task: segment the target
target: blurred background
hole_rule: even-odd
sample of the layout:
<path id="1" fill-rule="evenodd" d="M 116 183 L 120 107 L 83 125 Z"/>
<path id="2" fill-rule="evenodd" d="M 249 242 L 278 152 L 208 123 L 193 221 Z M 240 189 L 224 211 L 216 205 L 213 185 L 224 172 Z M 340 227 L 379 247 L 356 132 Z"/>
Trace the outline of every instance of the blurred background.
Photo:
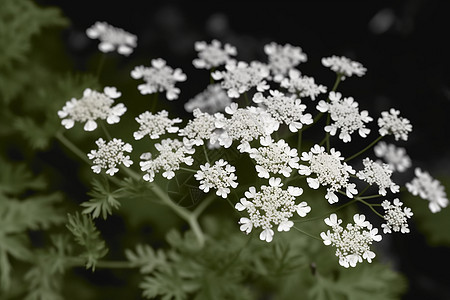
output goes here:
<path id="1" fill-rule="evenodd" d="M 320 59 L 325 56 L 342 55 L 362 63 L 369 70 L 363 78 L 348 78 L 338 89 L 346 96 L 351 96 L 375 118 L 382 112 L 392 107 L 401 110 L 401 115 L 409 119 L 415 128 L 408 142 L 397 145 L 405 146 L 415 165 L 427 170 L 437 178 L 450 178 L 450 123 L 448 119 L 450 112 L 450 65 L 449 60 L 450 2 L 421 0 L 403 1 L 338 2 L 310 1 L 305 3 L 273 1 L 269 2 L 223 2 L 216 4 L 187 1 L 77 1 L 35 0 L 42 6 L 58 6 L 71 23 L 62 33 L 62 38 L 76 70 L 83 71 L 93 70 L 98 58 L 97 42 L 87 38 L 85 30 L 97 21 L 104 21 L 138 36 L 138 46 L 129 58 L 117 57 L 110 61 L 112 71 L 118 68 L 126 75 L 138 64 L 150 65 L 150 59 L 162 57 L 173 67 L 181 67 L 189 79 L 178 86 L 182 89 L 177 114 L 187 117 L 182 104 L 204 89 L 208 76 L 207 71 L 194 69 L 191 62 L 196 56 L 194 49 L 195 41 L 216 39 L 237 46 L 239 60 L 249 61 L 254 60 L 267 61 L 262 46 L 273 41 L 282 44 L 288 43 L 302 47 L 309 60 L 298 67 L 304 74 L 314 77 L 318 83 L 331 87 L 335 74 L 321 66 Z M 404 299 L 450 299 L 450 276 L 448 270 L 450 253 L 449 248 L 439 245 L 430 245 L 421 234 L 416 232 L 415 225 L 411 224 L 413 233 L 405 236 L 398 235 L 391 241 L 386 242 L 386 258 L 408 277 L 410 284 L 409 291 Z M 122 79 L 108 72 L 106 67 L 100 83 L 119 86 Z M 137 94 L 135 83 L 131 81 L 133 92 Z M 441 229 L 450 233 L 449 227 Z"/>

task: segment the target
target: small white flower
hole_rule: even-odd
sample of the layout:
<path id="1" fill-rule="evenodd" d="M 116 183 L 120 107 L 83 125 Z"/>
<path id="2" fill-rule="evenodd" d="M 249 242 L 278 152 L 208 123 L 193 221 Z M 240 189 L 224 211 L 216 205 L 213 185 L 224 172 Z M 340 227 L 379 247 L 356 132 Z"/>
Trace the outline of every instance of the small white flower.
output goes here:
<path id="1" fill-rule="evenodd" d="M 241 231 L 248 233 L 254 228 L 262 228 L 260 235 L 260 239 L 268 242 L 272 241 L 274 233 L 273 226 L 277 226 L 277 231 L 289 231 L 293 224 L 291 219 L 296 211 L 299 216 L 303 217 L 312 210 L 305 201 L 295 205 L 295 199 L 302 194 L 303 190 L 301 188 L 289 186 L 287 190 L 282 190 L 281 178 L 269 178 L 269 186 L 262 185 L 259 192 L 255 187 L 250 187 L 248 191 L 244 193 L 246 198 L 241 198 L 240 202 L 235 205 L 235 208 L 240 211 L 246 210 L 250 218 L 241 218 L 239 222 Z"/>
<path id="2" fill-rule="evenodd" d="M 199 188 L 207 194 L 211 188 L 217 189 L 216 195 L 226 198 L 230 192 L 230 187 L 236 188 L 238 184 L 235 180 L 237 180 L 237 176 L 235 174 L 235 167 L 230 165 L 227 161 L 220 159 L 218 162 L 217 160 L 213 166 L 208 163 L 200 166 L 200 170 L 193 176 L 200 182 Z"/>
<path id="3" fill-rule="evenodd" d="M 125 152 L 131 153 L 132 147 L 129 143 L 125 143 L 120 139 L 115 138 L 107 143 L 100 137 L 96 142 L 99 150 L 91 150 L 91 152 L 87 154 L 88 158 L 93 161 L 93 165 L 91 168 L 94 173 L 100 173 L 102 169 L 106 169 L 106 174 L 112 176 L 119 171 L 118 165 L 122 164 L 127 167 L 131 166 L 133 163 L 130 158 L 130 156 L 125 154 Z"/>
<path id="4" fill-rule="evenodd" d="M 279 83 L 282 79 L 289 71 L 302 62 L 307 62 L 307 55 L 302 52 L 302 48 L 293 46 L 289 44 L 286 44 L 283 46 L 273 42 L 264 46 L 264 51 L 268 56 L 269 63 L 268 64 L 269 67 L 274 76 L 274 81 Z"/>
<path id="5" fill-rule="evenodd" d="M 301 76 L 301 73 L 297 69 L 293 69 L 289 71 L 289 78 L 285 78 L 281 81 L 280 86 L 287 89 L 291 93 L 296 93 L 300 98 L 309 97 L 314 101 L 318 95 L 322 93 L 326 93 L 327 89 L 325 86 L 316 84 L 314 78 L 306 76 Z"/>
<path id="6" fill-rule="evenodd" d="M 109 124 L 114 124 L 119 122 L 121 117 L 127 110 L 125 106 L 121 103 L 114 106 L 114 99 L 120 97 L 121 93 L 117 91 L 115 87 L 105 87 L 103 94 L 88 88 L 84 90 L 82 99 L 77 99 L 73 98 L 65 104 L 62 110 L 58 111 L 58 115 L 62 120 L 62 125 L 67 129 L 72 128 L 76 122 L 85 122 L 84 129 L 86 131 L 94 131 L 97 127 L 97 119 L 105 120 Z"/>
<path id="7" fill-rule="evenodd" d="M 166 61 L 160 58 L 151 60 L 152 67 L 136 66 L 131 73 L 131 76 L 135 79 L 143 79 L 146 83 L 138 85 L 138 88 L 143 95 L 166 91 L 166 98 L 169 100 L 174 100 L 178 98 L 181 89 L 175 87 L 176 82 L 182 82 L 186 80 L 186 76 L 180 68 L 173 69 L 166 65 Z"/>
<path id="8" fill-rule="evenodd" d="M 309 176 L 306 181 L 311 189 L 318 189 L 320 185 L 327 186 L 327 193 L 325 197 L 331 205 L 332 204 L 338 202 L 338 196 L 334 193 L 345 187 L 347 197 L 351 198 L 358 193 L 355 184 L 349 182 L 350 174 L 355 174 L 355 170 L 344 162 L 340 152 L 332 148 L 329 153 L 325 153 L 325 148 L 316 144 L 311 149 L 309 152 L 303 152 L 301 158 L 302 161 L 309 162 L 309 166 L 304 165 L 300 165 L 299 170 L 299 174 Z M 312 173 L 317 174 L 316 178 L 311 177 Z"/>
<path id="9" fill-rule="evenodd" d="M 339 138 L 346 143 L 351 141 L 351 134 L 356 131 L 358 131 L 359 135 L 364 138 L 370 133 L 370 129 L 366 128 L 364 124 L 373 120 L 365 109 L 359 113 L 358 104 L 352 97 L 343 98 L 341 93 L 332 91 L 329 94 L 330 103 L 326 103 L 325 101 L 321 100 L 317 106 L 317 109 L 322 112 L 329 112 L 330 116 L 333 121 L 330 125 L 325 126 L 325 131 L 329 133 L 333 136 L 340 130 Z"/>
<path id="10" fill-rule="evenodd" d="M 401 140 L 407 141 L 408 137 L 408 133 L 412 131 L 412 126 L 409 120 L 403 117 L 399 117 L 400 111 L 391 108 L 388 112 L 382 112 L 380 118 L 378 119 L 379 133 L 382 136 L 394 134 L 395 140 L 403 139 Z"/>
<path id="11" fill-rule="evenodd" d="M 322 58 L 322 63 L 325 67 L 329 67 L 333 71 L 342 76 L 341 79 L 343 80 L 347 77 L 351 77 L 352 75 L 356 75 L 360 77 L 366 73 L 367 69 L 360 63 L 349 59 L 343 56 L 339 57 L 334 55 L 326 58 Z"/>
<path id="12" fill-rule="evenodd" d="M 303 127 L 304 123 L 306 125 L 313 123 L 312 115 L 308 113 L 304 113 L 306 109 L 306 105 L 302 104 L 300 99 L 296 98 L 295 95 L 290 96 L 286 96 L 282 93 L 275 90 L 270 90 L 270 96 L 266 97 L 263 96 L 262 93 L 256 93 L 253 98 L 254 103 L 262 103 L 265 107 L 267 112 L 271 114 L 278 122 L 286 124 L 291 132 L 296 132 Z"/>
<path id="13" fill-rule="evenodd" d="M 87 29 L 86 32 L 87 36 L 92 39 L 99 39 L 100 43 L 98 46 L 99 50 L 105 53 L 113 51 L 117 49 L 117 53 L 127 56 L 133 52 L 133 48 L 135 48 L 137 43 L 137 37 L 131 33 L 127 32 L 120 28 L 113 27 L 105 22 L 97 22 Z"/>
<path id="14" fill-rule="evenodd" d="M 406 153 L 406 149 L 401 147 L 397 147 L 392 144 L 387 144 L 383 141 L 380 141 L 374 148 L 375 155 L 380 158 L 383 158 L 384 160 L 389 166 L 393 171 L 403 172 L 407 169 L 412 165 L 410 157 Z"/>
<path id="15" fill-rule="evenodd" d="M 204 140 L 211 140 L 211 139 L 216 128 L 215 126 L 216 118 L 210 114 L 201 112 L 198 108 L 193 110 L 194 119 L 190 120 L 187 125 L 183 128 L 179 130 L 179 136 L 185 137 L 194 145 L 198 146 L 204 144 Z"/>
<path id="16" fill-rule="evenodd" d="M 172 133 L 176 133 L 179 128 L 172 125 L 182 122 L 182 120 L 178 118 L 172 120 L 168 118 L 168 111 L 163 110 L 155 114 L 151 114 L 153 113 L 147 111 L 141 114 L 135 119 L 139 124 L 140 126 L 138 131 L 134 132 L 133 136 L 137 140 L 141 140 L 144 136 L 149 135 L 151 139 L 158 139 L 162 135 L 163 135 L 167 132 Z"/>
<path id="17" fill-rule="evenodd" d="M 385 211 L 384 219 L 386 220 L 386 224 L 381 225 L 385 234 L 393 231 L 397 232 L 401 231 L 401 233 L 409 233 L 410 231 L 408 227 L 407 219 L 411 218 L 413 215 L 410 208 L 406 207 L 402 208 L 403 203 L 397 198 L 393 200 L 393 204 L 387 200 L 382 201 L 382 206 Z"/>
<path id="18" fill-rule="evenodd" d="M 225 107 L 229 106 L 232 102 L 225 91 L 221 88 L 220 84 L 211 84 L 213 85 L 208 85 L 207 89 L 185 103 L 184 107 L 187 112 L 192 112 L 196 108 L 200 109 L 202 112 L 206 112 L 212 114 L 220 111 L 224 111 Z"/>
<path id="19" fill-rule="evenodd" d="M 380 164 L 375 162 L 368 158 L 363 159 L 364 170 L 359 171 L 356 175 L 359 179 L 363 180 L 369 184 L 377 184 L 379 188 L 379 194 L 386 196 L 386 189 L 389 188 L 393 194 L 399 192 L 400 187 L 391 180 L 391 176 L 393 172 L 389 167 L 389 165 L 385 164 Z"/>
<path id="20" fill-rule="evenodd" d="M 222 43 L 217 40 L 212 40 L 211 44 L 208 45 L 205 41 L 199 41 L 195 43 L 195 49 L 198 53 L 198 58 L 193 60 L 193 65 L 198 69 L 211 69 L 225 64 L 231 60 L 231 56 L 237 56 L 237 51 L 235 47 L 229 44 L 225 44 L 222 50 Z"/>
<path id="21" fill-rule="evenodd" d="M 375 253 L 370 250 L 370 245 L 374 242 L 379 242 L 383 238 L 378 233 L 378 229 L 373 227 L 369 222 L 365 220 L 365 216 L 357 214 L 353 217 L 355 224 L 348 223 L 345 228 L 341 226 L 342 220 L 338 219 L 336 214 L 332 214 L 327 218 L 325 219 L 325 223 L 333 229 L 320 234 L 325 245 L 331 245 L 336 247 L 336 255 L 339 259 L 339 264 L 345 268 L 354 267 L 364 259 L 371 263 L 372 259 L 376 256 Z"/>
<path id="22" fill-rule="evenodd" d="M 419 168 L 415 168 L 415 178 L 410 182 L 406 184 L 408 191 L 415 196 L 419 195 L 423 199 L 429 201 L 429 208 L 432 213 L 437 213 L 443 208 L 447 207 L 449 203 L 444 187 L 438 180 L 433 178 L 427 171 L 423 171 Z"/>

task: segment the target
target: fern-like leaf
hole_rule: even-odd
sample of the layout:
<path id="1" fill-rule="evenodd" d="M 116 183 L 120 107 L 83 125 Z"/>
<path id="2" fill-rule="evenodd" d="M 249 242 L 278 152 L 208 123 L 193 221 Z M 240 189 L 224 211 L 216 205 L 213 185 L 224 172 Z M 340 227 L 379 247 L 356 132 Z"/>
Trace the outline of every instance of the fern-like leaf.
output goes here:
<path id="1" fill-rule="evenodd" d="M 147 274 L 151 273 L 156 269 L 161 267 L 167 264 L 166 256 L 164 252 L 160 250 L 156 251 L 148 245 L 144 245 L 138 244 L 134 253 L 131 249 L 125 249 L 125 254 L 128 260 L 136 267 L 140 267 L 140 272 L 143 274 Z"/>
<path id="2" fill-rule="evenodd" d="M 120 203 L 117 199 L 122 195 L 123 191 L 120 189 L 113 191 L 112 192 L 109 184 L 107 180 L 103 178 L 102 180 L 94 180 L 93 185 L 93 190 L 88 194 L 93 198 L 88 201 L 81 204 L 81 206 L 85 207 L 82 212 L 84 214 L 90 214 L 94 219 L 102 215 L 103 219 L 107 219 L 107 216 L 112 214 L 112 210 L 120 208 Z"/>

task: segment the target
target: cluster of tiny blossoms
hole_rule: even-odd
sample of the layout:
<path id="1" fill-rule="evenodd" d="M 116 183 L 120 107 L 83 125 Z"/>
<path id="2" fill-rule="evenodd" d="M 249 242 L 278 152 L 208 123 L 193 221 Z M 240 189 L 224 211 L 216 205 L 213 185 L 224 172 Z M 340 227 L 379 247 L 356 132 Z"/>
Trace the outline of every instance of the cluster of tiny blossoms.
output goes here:
<path id="1" fill-rule="evenodd" d="M 288 231 L 293 227 L 295 214 L 303 218 L 312 210 L 305 201 L 296 204 L 296 199 L 304 193 L 301 185 L 314 189 L 326 188 L 325 198 L 331 204 L 338 202 L 338 193 L 368 204 L 362 199 L 375 199 L 378 195 L 365 196 L 366 188 L 359 195 L 355 183 L 350 182 L 351 177 L 379 187 L 379 194 L 386 195 L 388 189 L 393 193 L 399 192 L 399 186 L 390 179 L 394 171 L 404 172 L 412 164 L 404 149 L 381 141 L 375 148 L 375 155 L 384 160 L 386 164 L 366 158 L 361 161 L 365 168 L 357 173 L 336 148 L 330 148 L 329 135 L 334 136 L 339 132 L 339 142 L 350 143 L 356 130 L 362 138 L 372 133 L 365 125 L 373 120 L 365 110 L 359 112 L 359 104 L 350 97 L 343 98 L 341 93 L 335 91 L 340 80 L 355 75 L 361 77 L 367 72 L 363 65 L 345 57 L 331 56 L 322 59 L 322 64 L 336 73 L 337 81 L 327 100 L 318 102 L 316 109 L 329 115 L 325 129 L 326 139 L 300 154 L 303 128 L 320 120 L 321 113 L 315 119 L 308 110 L 306 98 L 312 101 L 327 91 L 326 87 L 315 83 L 315 79 L 303 75 L 296 67 L 308 58 L 301 48 L 290 45 L 267 44 L 263 49 L 268 56 L 268 63 L 239 61 L 232 58 L 237 55 L 236 47 L 213 40 L 210 45 L 203 41 L 194 44 L 199 56 L 192 63 L 197 69 L 210 69 L 212 79 L 221 81 L 210 85 L 185 105 L 186 111 L 193 113 L 193 118 L 185 122 L 179 118 L 170 119 L 167 111 L 152 112 L 146 111 L 135 118 L 140 128 L 132 134 L 137 141 L 148 135 L 159 154 L 141 153 L 139 162 L 143 180 L 152 182 L 159 172 L 166 179 L 174 178 L 178 170 L 192 171 L 203 192 L 210 193 L 213 189 L 218 197 L 228 198 L 233 188 L 239 194 L 236 161 L 219 159 L 210 164 L 206 146 L 204 151 L 206 162 L 194 161 L 195 148 L 209 142 L 210 153 L 221 147 L 227 149 L 234 144 L 241 153 L 240 159 L 250 158 L 256 170 L 244 170 L 245 174 L 269 183 L 250 187 L 234 208 L 249 215 L 239 219 L 240 230 L 248 234 L 255 228 L 261 228 L 260 240 L 271 242 L 274 236 L 274 225 L 279 232 Z M 371 262 L 375 255 L 370 246 L 381 239 L 377 228 L 373 228 L 364 215 L 354 214 L 353 223 L 341 226 L 342 221 L 333 213 L 323 221 L 332 229 L 320 234 L 324 244 L 334 246 L 341 265 L 347 268 L 365 260 Z M 118 123 L 127 108 L 122 104 L 114 105 L 114 100 L 122 95 L 115 88 L 105 87 L 103 94 L 86 88 L 81 99 L 70 99 L 58 113 L 64 128 L 72 128 L 76 122 L 82 122 L 86 131 L 97 129 L 97 120 L 105 120 L 109 124 Z M 151 60 L 151 67 L 137 66 L 131 73 L 132 78 L 145 80 L 137 87 L 143 95 L 164 92 L 168 100 L 177 99 L 181 91 L 174 85 L 187 79 L 186 75 L 179 69 L 170 68 L 162 58 Z M 134 163 L 128 154 L 133 150 L 131 145 L 115 138 L 106 141 L 100 138 L 96 142 L 99 150 L 93 150 L 88 154 L 94 174 L 103 171 L 112 176 L 117 173 L 121 164 L 128 168 Z M 88 37 L 100 39 L 100 50 L 106 52 L 115 50 L 124 55 L 130 54 L 136 45 L 136 37 L 120 29 L 99 22 L 87 30 Z M 435 213 L 448 205 L 448 199 L 443 186 L 426 172 L 416 168 L 416 178 L 405 185 L 410 192 L 428 200 L 430 210 Z M 409 232 L 407 220 L 414 214 L 397 198 L 392 203 L 387 199 L 382 202 L 385 223 L 381 225 L 384 233 Z M 378 121 L 380 136 L 393 135 L 396 141 L 407 140 L 412 127 L 408 119 L 401 117 L 398 110 L 383 111 Z M 298 148 L 292 148 L 289 144 L 292 139 L 279 136 L 298 132 Z M 282 187 L 281 174 L 286 182 L 295 180 L 297 186 Z M 354 160 L 362 151 L 348 158 Z M 247 99 L 253 99 L 254 105 L 249 104 Z M 327 150 L 321 145 L 327 141 Z"/>

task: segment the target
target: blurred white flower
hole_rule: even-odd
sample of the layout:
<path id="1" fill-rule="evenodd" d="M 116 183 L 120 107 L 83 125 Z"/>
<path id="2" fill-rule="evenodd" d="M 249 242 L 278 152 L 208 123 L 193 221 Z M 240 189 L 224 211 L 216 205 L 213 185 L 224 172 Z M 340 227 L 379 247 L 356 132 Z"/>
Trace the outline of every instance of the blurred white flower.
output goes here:
<path id="1" fill-rule="evenodd" d="M 236 56 L 237 52 L 236 48 L 226 43 L 222 49 L 222 42 L 216 40 L 212 40 L 211 44 L 207 44 L 207 43 L 203 41 L 199 41 L 195 43 L 195 49 L 198 53 L 198 58 L 193 60 L 193 65 L 198 69 L 211 69 L 225 64 L 231 60 L 231 56 Z"/>
<path id="2" fill-rule="evenodd" d="M 113 51 L 117 49 L 117 53 L 127 56 L 131 54 L 136 46 L 137 42 L 137 37 L 131 33 L 127 32 L 120 28 L 113 27 L 105 22 L 97 22 L 87 29 L 86 32 L 87 36 L 92 39 L 99 39 L 100 43 L 98 47 L 100 51 L 105 53 Z"/>
<path id="3" fill-rule="evenodd" d="M 378 157 L 383 159 L 389 166 L 393 171 L 403 172 L 407 169 L 411 167 L 412 163 L 410 157 L 406 153 L 406 149 L 401 147 L 397 147 L 393 144 L 388 144 L 381 140 L 374 148 L 375 155 Z"/>
<path id="4" fill-rule="evenodd" d="M 193 112 L 193 110 L 197 108 L 204 112 L 208 113 L 213 114 L 217 112 L 224 111 L 225 107 L 229 106 L 232 102 L 225 91 L 221 88 L 220 84 L 212 84 L 207 87 L 207 89 L 200 93 L 186 103 L 185 103 L 184 107 L 187 112 Z"/>
<path id="5" fill-rule="evenodd" d="M 268 65 L 274 76 L 274 81 L 279 82 L 287 75 L 289 71 L 302 62 L 307 62 L 307 55 L 302 52 L 302 48 L 286 44 L 283 46 L 278 44 L 274 42 L 269 43 L 264 46 L 264 51 L 268 56 Z"/>

